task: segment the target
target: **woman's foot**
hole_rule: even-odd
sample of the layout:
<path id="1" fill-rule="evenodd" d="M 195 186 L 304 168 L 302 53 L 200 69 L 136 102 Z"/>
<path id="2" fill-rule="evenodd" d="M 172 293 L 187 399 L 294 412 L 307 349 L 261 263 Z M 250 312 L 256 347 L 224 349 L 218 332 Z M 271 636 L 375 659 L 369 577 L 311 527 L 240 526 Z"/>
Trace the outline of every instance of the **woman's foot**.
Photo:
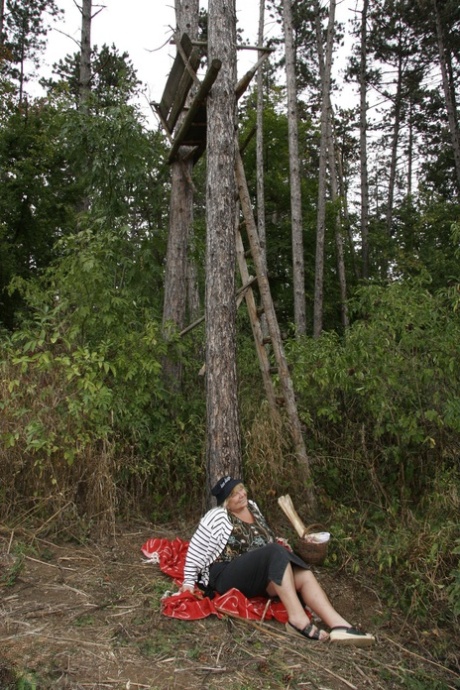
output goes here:
<path id="1" fill-rule="evenodd" d="M 292 635 L 301 636 L 311 641 L 325 641 L 329 639 L 329 636 L 327 632 L 319 628 L 315 624 L 309 623 L 302 629 L 295 626 L 289 622 L 286 622 L 286 628 L 287 632 Z"/>
<path id="2" fill-rule="evenodd" d="M 351 626 L 336 626 L 331 629 L 329 637 L 330 641 L 336 643 L 353 645 L 363 647 L 370 646 L 375 642 L 375 638 L 371 634 L 365 633 Z"/>

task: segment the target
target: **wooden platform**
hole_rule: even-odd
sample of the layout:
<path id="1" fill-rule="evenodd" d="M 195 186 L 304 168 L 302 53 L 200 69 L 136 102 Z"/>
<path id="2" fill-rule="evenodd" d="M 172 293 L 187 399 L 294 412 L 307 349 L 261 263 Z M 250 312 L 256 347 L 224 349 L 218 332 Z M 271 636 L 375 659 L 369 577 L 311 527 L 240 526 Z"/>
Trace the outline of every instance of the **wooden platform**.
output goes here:
<path id="1" fill-rule="evenodd" d="M 197 71 L 200 65 L 202 53 L 199 47 L 193 45 L 188 35 L 183 34 L 179 42 L 176 38 L 177 53 L 162 96 L 161 103 L 153 105 L 172 143 L 172 147 L 169 157 L 170 164 L 176 157 L 181 146 L 193 149 L 191 154 L 195 162 L 206 150 L 206 127 L 207 123 L 206 104 L 206 98 L 220 70 L 221 64 L 220 60 L 212 60 L 201 83 L 197 76 Z M 186 100 L 193 86 L 195 92 L 187 107 Z M 182 120 L 176 133 L 172 136 L 182 112 Z"/>

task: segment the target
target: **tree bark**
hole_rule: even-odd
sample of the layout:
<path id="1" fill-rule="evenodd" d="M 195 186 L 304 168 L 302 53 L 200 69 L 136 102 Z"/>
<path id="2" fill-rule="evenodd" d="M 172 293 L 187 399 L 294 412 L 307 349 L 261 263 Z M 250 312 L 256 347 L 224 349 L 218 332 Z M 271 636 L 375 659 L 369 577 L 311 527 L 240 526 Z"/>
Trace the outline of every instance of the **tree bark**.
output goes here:
<path id="1" fill-rule="evenodd" d="M 389 170 L 389 179 L 387 203 L 386 216 L 386 229 L 388 237 L 390 240 L 393 222 L 393 215 L 396 181 L 398 157 L 398 150 L 400 135 L 401 124 L 402 90 L 403 68 L 402 62 L 403 58 L 401 53 L 398 58 L 398 64 L 396 92 L 394 98 L 394 111 L 393 134 L 391 144 L 391 156 Z M 387 261 L 384 262 L 385 272 L 387 274 Z M 388 277 L 384 274 L 383 278 Z"/>
<path id="2" fill-rule="evenodd" d="M 3 48 L 4 42 L 4 20 L 5 14 L 4 10 L 5 4 L 5 0 L 0 0 L 0 46 L 2 46 Z"/>
<path id="3" fill-rule="evenodd" d="M 91 91 L 91 31 L 92 9 L 92 0 L 83 0 L 81 12 L 82 14 L 80 57 L 79 86 L 79 105 L 82 110 L 87 109 L 87 104 Z"/>
<path id="4" fill-rule="evenodd" d="M 362 254 L 362 277 L 367 280 L 369 276 L 369 189 L 367 155 L 367 28 L 368 0 L 363 0 L 363 5 L 361 23 L 360 64 L 360 177 L 361 199 L 361 232 Z"/>
<path id="5" fill-rule="evenodd" d="M 347 302 L 347 286 L 345 264 L 342 231 L 342 215 L 338 207 L 336 214 L 336 220 L 335 235 L 337 259 L 337 267 L 339 283 L 340 297 L 341 323 L 345 330 L 349 325 L 349 320 Z M 328 118 L 328 134 L 327 138 L 328 144 L 328 159 L 330 174 L 331 196 L 332 201 L 338 204 L 340 199 L 336 158 L 336 150 L 334 138 L 334 120 L 333 116 L 332 105 L 329 97 Z"/>
<path id="6" fill-rule="evenodd" d="M 331 201 L 339 203 L 340 194 L 339 173 L 337 162 L 336 149 L 336 144 L 334 130 L 334 117 L 330 94 L 331 93 L 327 93 L 327 133 L 326 138 L 327 144 L 327 155 L 330 174 Z M 341 302 L 341 321 L 344 329 L 348 327 L 349 323 L 347 303 L 347 287 L 344 254 L 342 232 L 342 213 L 337 209 L 336 218 L 335 238 L 336 240 L 337 264 Z M 320 75 L 321 84 L 325 78 L 325 62 L 319 20 L 319 16 L 317 16 L 317 41 Z M 345 209 L 345 199 L 343 193 L 342 206 Z M 341 181 L 342 190 L 344 191 L 343 179 Z"/>
<path id="7" fill-rule="evenodd" d="M 177 159 L 171 163 L 171 191 L 168 238 L 165 269 L 163 315 L 163 332 L 166 338 L 171 337 L 173 331 L 182 331 L 186 325 L 187 309 L 187 296 L 189 299 L 191 319 L 195 318 L 197 309 L 196 272 L 188 257 L 188 251 L 192 236 L 194 193 L 191 179 L 193 164 L 192 159 L 182 159 L 187 152 L 187 147 L 180 147 Z M 176 20 L 179 38 L 186 32 L 193 41 L 198 39 L 199 0 L 175 0 Z M 166 385 L 173 388 L 180 388 L 182 373 L 181 363 L 172 358 L 164 358 L 163 369 Z M 184 116 L 182 113 L 175 128 L 179 128 Z"/>
<path id="8" fill-rule="evenodd" d="M 298 137 L 297 92 L 295 70 L 295 57 L 291 0 L 283 0 L 283 18 L 284 30 L 288 116 L 289 157 L 290 179 L 292 239 L 293 288 L 294 292 L 294 320 L 297 335 L 304 335 L 306 331 L 305 267 L 304 258 L 302 216 L 302 205 Z"/>
<path id="9" fill-rule="evenodd" d="M 257 115 L 256 120 L 257 124 L 256 137 L 256 175 L 257 183 L 256 187 L 257 197 L 257 224 L 260 243 L 263 259 L 266 266 L 266 238 L 265 213 L 264 163 L 263 146 L 264 137 L 263 126 L 264 94 L 263 78 L 264 74 L 264 63 L 259 66 L 257 73 Z M 259 13 L 258 40 L 258 45 L 263 47 L 264 35 L 264 20 L 265 0 L 260 0 Z M 263 52 L 259 52 L 259 59 L 263 57 Z"/>
<path id="10" fill-rule="evenodd" d="M 206 376 L 207 432 L 206 454 L 208 488 L 212 487 L 219 477 L 226 473 L 241 477 L 241 446 L 238 405 L 236 359 L 236 290 L 235 271 L 236 253 L 235 230 L 236 196 L 235 173 L 236 151 L 236 21 L 235 0 L 209 0 L 208 37 L 208 61 L 219 59 L 223 66 L 208 98 L 207 107 L 207 164 L 206 199 L 207 221 L 206 260 Z"/>
<path id="11" fill-rule="evenodd" d="M 256 186 L 257 208 L 257 226 L 263 262 L 267 273 L 266 238 L 265 199 L 264 170 L 264 153 L 263 149 L 264 137 L 264 67 L 264 63 L 259 66 L 257 73 L 257 110 L 256 121 L 257 125 L 256 136 Z M 262 48 L 264 39 L 264 30 L 265 0 L 260 0 L 259 11 L 258 44 Z M 267 334 L 267 327 L 265 314 L 261 314 L 261 329 L 266 337 Z M 263 52 L 259 52 L 259 59 L 263 57 Z"/>
<path id="12" fill-rule="evenodd" d="M 320 336 L 323 328 L 324 274 L 324 250 L 325 246 L 327 175 L 328 140 L 332 55 L 334 36 L 335 8 L 335 0 L 330 0 L 329 18 L 322 84 L 321 115 L 321 136 L 319 162 L 318 202 L 315 270 L 314 313 L 313 322 L 313 336 L 316 338 Z M 316 15 L 318 50 L 322 53 L 322 43 L 319 2 L 316 2 Z"/>
<path id="13" fill-rule="evenodd" d="M 445 39 L 443 25 L 439 0 L 433 0 L 435 12 L 436 27 L 439 55 L 442 80 L 447 112 L 455 164 L 457 193 L 460 198 L 460 136 L 455 95 L 455 88 L 454 84 L 450 78 L 451 71 L 450 67 L 451 57 Z"/>

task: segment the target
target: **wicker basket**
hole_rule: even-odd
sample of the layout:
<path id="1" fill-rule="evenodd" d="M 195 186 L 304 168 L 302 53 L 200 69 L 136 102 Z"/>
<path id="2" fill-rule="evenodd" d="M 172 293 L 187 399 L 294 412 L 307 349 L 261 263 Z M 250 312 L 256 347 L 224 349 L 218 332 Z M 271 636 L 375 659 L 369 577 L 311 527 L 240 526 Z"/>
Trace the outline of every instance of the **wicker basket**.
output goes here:
<path id="1" fill-rule="evenodd" d="M 323 564 L 328 552 L 329 539 L 321 542 L 309 541 L 308 537 L 313 535 L 318 529 L 319 525 L 313 525 L 308 529 L 308 533 L 302 538 L 298 538 L 295 544 L 294 551 L 307 563 L 313 565 L 321 565 Z"/>

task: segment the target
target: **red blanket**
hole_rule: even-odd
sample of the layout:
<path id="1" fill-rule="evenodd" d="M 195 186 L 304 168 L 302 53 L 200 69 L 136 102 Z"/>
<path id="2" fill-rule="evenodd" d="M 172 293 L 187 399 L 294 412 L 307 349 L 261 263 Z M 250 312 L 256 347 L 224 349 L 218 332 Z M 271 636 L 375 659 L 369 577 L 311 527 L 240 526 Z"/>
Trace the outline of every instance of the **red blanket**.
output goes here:
<path id="1" fill-rule="evenodd" d="M 169 617 L 187 620 L 195 620 L 214 614 L 221 618 L 224 614 L 246 619 L 259 620 L 275 619 L 283 623 L 287 621 L 287 613 L 282 602 L 260 597 L 248 599 L 238 589 L 232 589 L 222 595 L 217 595 L 212 599 L 204 596 L 200 589 L 196 588 L 193 594 L 188 592 L 171 594 L 167 592 L 162 599 L 162 613 Z M 189 543 L 178 538 L 171 540 L 156 538 L 152 538 L 147 540 L 141 548 L 142 552 L 150 562 L 158 564 L 162 572 L 170 576 L 178 587 L 182 584 L 185 559 Z"/>

